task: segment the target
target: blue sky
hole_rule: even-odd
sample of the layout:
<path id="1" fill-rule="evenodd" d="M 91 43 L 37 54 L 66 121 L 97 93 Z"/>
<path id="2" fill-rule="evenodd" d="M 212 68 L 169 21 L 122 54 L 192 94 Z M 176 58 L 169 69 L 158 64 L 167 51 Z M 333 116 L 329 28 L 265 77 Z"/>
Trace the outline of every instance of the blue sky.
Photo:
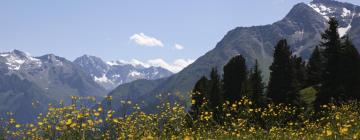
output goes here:
<path id="1" fill-rule="evenodd" d="M 0 0 L 0 52 L 16 49 L 23 50 L 36 56 L 53 53 L 71 60 L 84 54 L 99 56 L 105 60 L 126 60 L 137 59 L 143 61 L 155 59 L 161 59 L 171 63 L 178 59 L 193 60 L 215 47 L 216 43 L 230 30 L 238 26 L 247 26 L 268 24 L 279 20 L 286 15 L 293 5 L 300 2 L 307 2 L 311 0 L 141 0 L 28 0 Z M 359 5 L 360 0 L 341 0 Z"/>

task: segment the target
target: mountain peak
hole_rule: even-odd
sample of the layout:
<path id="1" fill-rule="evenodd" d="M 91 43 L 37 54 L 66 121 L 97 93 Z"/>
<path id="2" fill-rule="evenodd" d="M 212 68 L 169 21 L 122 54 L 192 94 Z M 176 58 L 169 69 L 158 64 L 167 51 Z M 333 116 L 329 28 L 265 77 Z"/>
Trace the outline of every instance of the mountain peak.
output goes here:
<path id="1" fill-rule="evenodd" d="M 14 50 L 10 52 L 6 52 L 0 53 L 0 56 L 4 58 L 3 63 L 5 63 L 6 64 L 8 69 L 10 70 L 14 70 L 15 71 L 20 70 L 20 68 L 24 68 L 22 67 L 28 68 L 26 65 L 39 67 L 41 64 L 40 60 L 36 59 L 37 58 L 32 57 L 27 53 L 14 49 L 16 50 Z"/>
<path id="2" fill-rule="evenodd" d="M 309 2 L 313 4 L 317 4 L 332 5 L 354 5 L 349 3 L 344 2 L 340 2 L 335 0 L 314 0 L 311 2 Z"/>
<path id="3" fill-rule="evenodd" d="M 340 36 L 344 36 L 350 29 L 352 26 L 352 22 L 354 18 L 360 17 L 360 8 L 359 6 L 348 3 L 340 2 L 333 0 L 314 0 L 308 4 L 315 11 L 321 15 L 326 19 L 328 20 L 332 17 L 336 19 L 339 23 L 339 32 Z"/>

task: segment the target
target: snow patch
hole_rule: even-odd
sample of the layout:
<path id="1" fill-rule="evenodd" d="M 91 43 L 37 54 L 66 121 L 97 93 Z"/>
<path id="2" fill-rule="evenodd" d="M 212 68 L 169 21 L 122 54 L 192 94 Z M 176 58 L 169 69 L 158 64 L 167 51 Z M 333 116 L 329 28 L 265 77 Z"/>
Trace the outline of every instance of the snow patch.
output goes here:
<path id="1" fill-rule="evenodd" d="M 320 4 L 315 4 L 312 3 L 308 4 L 308 5 L 321 15 L 326 19 L 328 20 L 330 19 L 328 15 L 332 13 L 334 13 L 334 9 L 333 11 L 331 8 L 324 6 L 326 5 Z"/>
<path id="2" fill-rule="evenodd" d="M 107 78 L 105 74 L 103 74 L 102 77 L 96 77 L 95 75 L 94 79 L 96 82 L 101 83 L 114 83 L 112 81 Z"/>
<path id="3" fill-rule="evenodd" d="M 30 56 L 31 55 L 27 53 L 23 53 L 26 55 L 19 55 L 13 52 L 0 53 L 0 56 L 5 58 L 5 63 L 8 67 L 9 70 L 20 70 L 20 69 L 23 65 L 30 66 L 30 68 L 34 67 L 40 67 L 42 63 L 41 62 L 40 60 Z"/>
<path id="4" fill-rule="evenodd" d="M 342 38 L 345 34 L 346 36 L 346 33 L 350 30 L 352 26 L 351 25 L 353 20 L 355 16 L 355 12 L 354 14 L 353 12 L 351 20 L 350 21 L 350 22 L 347 27 L 340 27 L 338 30 L 340 38 L 341 36 Z M 351 14 L 351 11 L 350 12 Z"/>
<path id="5" fill-rule="evenodd" d="M 112 76 L 113 78 L 117 78 L 122 77 L 118 74 Z"/>
<path id="6" fill-rule="evenodd" d="M 0 53 L 0 56 L 5 57 L 9 56 L 9 54 L 7 53 Z"/>
<path id="7" fill-rule="evenodd" d="M 351 15 L 351 11 L 345 8 L 343 8 L 343 12 L 341 16 L 344 17 L 346 17 Z"/>
<path id="8" fill-rule="evenodd" d="M 105 63 L 111 66 L 115 66 L 122 65 L 122 63 L 118 61 L 109 61 Z"/>
<path id="9" fill-rule="evenodd" d="M 350 24 L 346 27 L 344 27 L 338 28 L 339 36 L 342 37 L 345 35 L 346 35 L 346 34 L 351 28 L 351 24 Z"/>
<path id="10" fill-rule="evenodd" d="M 128 75 L 133 77 L 138 76 L 142 75 L 141 74 L 141 73 L 137 71 L 133 71 L 128 74 Z"/>

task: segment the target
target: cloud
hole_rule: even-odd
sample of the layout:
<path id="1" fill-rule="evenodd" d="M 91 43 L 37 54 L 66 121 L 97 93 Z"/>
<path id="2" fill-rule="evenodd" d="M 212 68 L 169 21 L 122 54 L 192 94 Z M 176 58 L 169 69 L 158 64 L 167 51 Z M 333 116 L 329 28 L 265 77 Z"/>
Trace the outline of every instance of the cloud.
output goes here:
<path id="1" fill-rule="evenodd" d="M 174 47 L 176 48 L 174 49 L 181 50 L 185 48 L 181 45 L 176 43 L 175 43 Z"/>
<path id="2" fill-rule="evenodd" d="M 115 61 L 111 61 L 107 62 L 107 64 L 112 65 L 119 65 L 130 64 L 134 66 L 142 66 L 148 68 L 152 66 L 155 67 L 161 67 L 166 69 L 174 73 L 181 71 L 181 70 L 189 65 L 194 62 L 194 60 L 188 59 L 177 59 L 173 62 L 171 63 L 169 63 L 164 60 L 160 58 L 156 58 L 158 59 L 151 59 L 145 62 L 135 59 L 133 59 L 129 61 L 123 60 Z"/>
<path id="3" fill-rule="evenodd" d="M 174 61 L 174 62 L 170 64 L 163 60 L 164 59 L 158 58 L 156 59 L 148 60 L 148 64 L 152 66 L 165 68 L 166 69 L 172 72 L 176 73 L 180 71 L 187 66 L 194 62 L 194 60 L 188 59 L 178 59 Z"/>
<path id="4" fill-rule="evenodd" d="M 159 40 L 153 37 L 148 36 L 143 33 L 137 33 L 139 34 L 135 34 L 130 37 L 130 41 L 131 41 L 141 46 L 156 47 L 164 47 L 163 43 Z"/>

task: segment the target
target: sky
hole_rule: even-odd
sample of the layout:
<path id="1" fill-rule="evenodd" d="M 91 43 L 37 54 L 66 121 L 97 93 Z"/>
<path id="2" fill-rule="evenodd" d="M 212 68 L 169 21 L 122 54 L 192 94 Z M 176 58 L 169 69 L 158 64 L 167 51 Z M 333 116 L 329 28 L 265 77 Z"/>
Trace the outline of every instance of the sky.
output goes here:
<path id="1" fill-rule="evenodd" d="M 122 60 L 133 62 L 137 60 L 153 65 L 168 65 L 172 67 L 177 66 L 176 70 L 192 62 L 213 48 L 229 30 L 241 26 L 250 26 L 270 24 L 283 18 L 295 4 L 302 2 L 309 3 L 311 0 L 0 0 L 0 53 L 16 49 L 27 52 L 35 56 L 39 56 L 51 53 L 72 60 L 85 54 L 97 56 L 106 61 L 113 60 Z M 360 0 L 338 0 L 359 5 Z"/>

